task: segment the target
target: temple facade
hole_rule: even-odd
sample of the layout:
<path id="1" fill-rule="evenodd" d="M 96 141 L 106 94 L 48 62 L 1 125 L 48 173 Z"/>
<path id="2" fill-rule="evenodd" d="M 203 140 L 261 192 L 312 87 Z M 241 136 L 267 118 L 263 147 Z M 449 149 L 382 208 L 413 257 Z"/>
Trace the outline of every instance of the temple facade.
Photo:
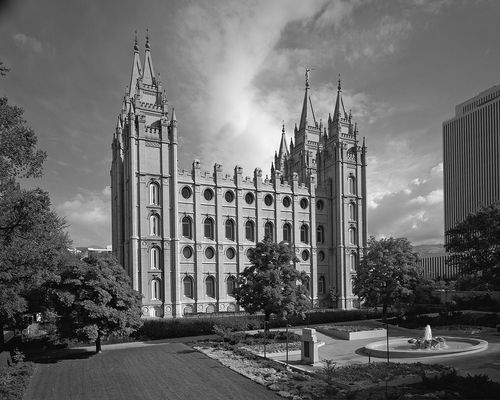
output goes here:
<path id="1" fill-rule="evenodd" d="M 256 167 L 252 177 L 245 177 L 239 165 L 229 174 L 224 173 L 221 164 L 215 164 L 210 172 L 202 170 L 200 161 L 195 160 L 188 171 L 178 169 L 178 140 L 179 134 L 175 112 L 169 105 L 162 85 L 154 70 L 148 38 L 142 64 L 136 40 L 130 83 L 126 91 L 112 142 L 111 186 L 112 190 L 112 242 L 115 255 L 131 277 L 133 287 L 143 295 L 143 315 L 151 317 L 181 317 L 186 314 L 240 311 L 232 294 L 239 274 L 249 263 L 247 252 L 267 236 L 277 242 L 285 241 L 293 248 L 297 257 L 296 268 L 307 272 L 312 303 L 346 309 L 357 307 L 357 300 L 352 293 L 352 281 L 360 258 L 366 246 L 366 147 L 364 139 L 360 142 L 358 128 L 350 112 L 345 112 L 339 80 L 333 112 L 322 122 L 314 114 L 308 71 L 306 71 L 305 90 L 299 124 L 295 126 L 293 137 L 288 144 L 284 125 L 278 135 L 279 151 L 275 152 L 270 178 L 263 178 L 262 170 Z"/>

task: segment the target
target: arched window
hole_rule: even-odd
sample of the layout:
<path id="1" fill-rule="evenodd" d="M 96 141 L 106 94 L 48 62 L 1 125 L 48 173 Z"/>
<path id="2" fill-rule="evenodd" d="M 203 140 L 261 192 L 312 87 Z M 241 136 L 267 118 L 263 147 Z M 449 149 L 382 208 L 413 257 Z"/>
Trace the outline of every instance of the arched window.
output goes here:
<path id="1" fill-rule="evenodd" d="M 209 297 L 215 298 L 215 280 L 213 276 L 208 276 L 205 281 L 206 289 L 206 295 Z"/>
<path id="2" fill-rule="evenodd" d="M 352 202 L 351 201 L 348 205 L 348 210 L 349 220 L 355 221 L 356 219 L 356 207 L 354 203 Z"/>
<path id="3" fill-rule="evenodd" d="M 150 265 L 151 269 L 160 269 L 160 249 L 157 247 L 155 246 L 150 249 Z"/>
<path id="4" fill-rule="evenodd" d="M 187 238 L 192 239 L 192 221 L 190 217 L 186 216 L 182 218 L 182 236 L 186 237 Z"/>
<path id="5" fill-rule="evenodd" d="M 357 260 L 356 253 L 352 252 L 349 255 L 349 264 L 352 271 L 356 271 L 357 269 Z"/>
<path id="6" fill-rule="evenodd" d="M 157 279 L 153 279 L 151 282 L 151 299 L 154 300 L 159 300 L 161 299 L 160 288 L 160 281 Z"/>
<path id="7" fill-rule="evenodd" d="M 350 175 L 347 180 L 348 186 L 348 193 L 351 194 L 356 194 L 356 182 L 354 176 Z"/>
<path id="8" fill-rule="evenodd" d="M 317 243 L 324 243 L 325 238 L 324 237 L 324 229 L 321 225 L 317 227 L 317 233 L 316 231 L 317 237 L 316 239 Z"/>
<path id="9" fill-rule="evenodd" d="M 349 234 L 349 243 L 352 244 L 356 244 L 356 229 L 354 227 L 350 227 L 348 232 Z"/>
<path id="10" fill-rule="evenodd" d="M 306 244 L 309 243 L 309 229 L 308 225 L 304 224 L 303 224 L 300 229 L 300 236 L 301 242 L 306 243 Z"/>
<path id="11" fill-rule="evenodd" d="M 254 222 L 250 220 L 248 220 L 245 225 L 245 236 L 247 240 L 251 241 L 255 241 L 255 235 Z"/>
<path id="12" fill-rule="evenodd" d="M 235 239 L 235 224 L 233 220 L 232 219 L 228 219 L 225 223 L 225 235 L 227 239 L 234 241 Z"/>
<path id="13" fill-rule="evenodd" d="M 234 290 L 236 287 L 236 278 L 233 276 L 229 276 L 227 279 L 226 283 L 227 289 L 227 294 L 231 296 L 233 295 Z"/>
<path id="14" fill-rule="evenodd" d="M 290 243 L 292 242 L 292 231 L 291 224 L 289 223 L 285 223 L 283 226 L 283 241 Z"/>
<path id="15" fill-rule="evenodd" d="M 272 241 L 274 240 L 274 227 L 272 222 L 269 221 L 265 223 L 264 230 L 265 237 Z"/>
<path id="16" fill-rule="evenodd" d="M 183 312 L 184 315 L 193 314 L 193 307 L 190 305 L 188 305 L 184 307 Z"/>
<path id="17" fill-rule="evenodd" d="M 206 218 L 204 222 L 204 237 L 213 240 L 214 238 L 214 223 L 213 219 L 209 218 Z"/>
<path id="18" fill-rule="evenodd" d="M 193 280 L 190 276 L 186 276 L 185 278 L 184 276 L 183 282 L 184 296 L 191 298 L 193 298 Z"/>
<path id="19" fill-rule="evenodd" d="M 160 231 L 159 216 L 156 214 L 154 214 L 150 216 L 150 235 L 158 236 Z"/>
<path id="20" fill-rule="evenodd" d="M 318 280 L 318 294 L 324 294 L 326 290 L 325 276 L 320 276 Z"/>
<path id="21" fill-rule="evenodd" d="M 153 182 L 151 182 L 149 187 L 150 191 L 150 204 L 159 205 L 159 186 L 157 183 Z"/>

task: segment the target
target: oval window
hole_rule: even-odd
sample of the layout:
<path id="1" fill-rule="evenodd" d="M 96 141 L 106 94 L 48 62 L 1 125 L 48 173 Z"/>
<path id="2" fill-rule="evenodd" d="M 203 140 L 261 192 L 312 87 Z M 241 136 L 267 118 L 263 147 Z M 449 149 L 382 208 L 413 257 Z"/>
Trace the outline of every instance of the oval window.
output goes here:
<path id="1" fill-rule="evenodd" d="M 252 193 L 248 192 L 245 196 L 245 200 L 247 204 L 252 204 L 254 201 L 254 195 Z"/>
<path id="2" fill-rule="evenodd" d="M 207 247 L 205 251 L 205 255 L 207 259 L 212 259 L 214 257 L 215 253 L 214 248 L 212 247 Z"/>
<path id="3" fill-rule="evenodd" d="M 193 253 L 193 249 L 189 246 L 185 246 L 183 249 L 183 254 L 186 259 L 188 259 L 192 257 Z"/>
<path id="4" fill-rule="evenodd" d="M 234 193 L 231 191 L 226 191 L 225 196 L 225 198 L 226 202 L 231 203 L 234 201 Z"/>
<path id="5" fill-rule="evenodd" d="M 273 197 L 269 194 L 265 196 L 264 201 L 267 206 L 271 206 L 273 203 Z"/>
<path id="6" fill-rule="evenodd" d="M 322 200 L 318 200 L 316 205 L 318 210 L 323 210 L 324 206 L 324 204 Z"/>
<path id="7" fill-rule="evenodd" d="M 301 254 L 303 260 L 306 261 L 309 259 L 309 252 L 306 250 L 304 250 Z"/>
<path id="8" fill-rule="evenodd" d="M 210 189 L 206 189 L 204 192 L 204 198 L 208 201 L 212 200 L 214 195 L 212 190 Z"/>
<path id="9" fill-rule="evenodd" d="M 283 198 L 283 203 L 284 207 L 288 208 L 289 206 L 290 208 L 291 202 L 291 201 L 290 197 L 287 196 Z"/>
<path id="10" fill-rule="evenodd" d="M 236 254 L 235 249 L 232 247 L 231 247 L 227 249 L 226 254 L 227 258 L 230 259 L 234 259 L 234 258 Z"/>
<path id="11" fill-rule="evenodd" d="M 302 198 L 300 201 L 300 205 L 302 209 L 306 209 L 307 208 L 309 203 L 307 199 L 306 198 Z"/>
<path id="12" fill-rule="evenodd" d="M 181 192 L 182 196 L 186 199 L 188 199 L 190 198 L 192 193 L 191 189 L 187 186 L 186 186 L 184 187 L 183 187 Z"/>

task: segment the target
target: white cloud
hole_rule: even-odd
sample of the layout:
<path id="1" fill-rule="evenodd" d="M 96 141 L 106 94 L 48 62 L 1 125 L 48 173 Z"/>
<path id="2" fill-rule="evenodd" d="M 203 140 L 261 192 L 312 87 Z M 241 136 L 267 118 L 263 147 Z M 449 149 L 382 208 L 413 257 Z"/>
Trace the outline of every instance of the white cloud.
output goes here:
<path id="1" fill-rule="evenodd" d="M 41 42 L 37 39 L 33 37 L 27 36 L 26 34 L 22 33 L 17 33 L 12 36 L 12 37 L 17 45 L 22 48 L 26 47 L 30 49 L 36 53 L 40 53 L 43 51 L 43 47 Z"/>

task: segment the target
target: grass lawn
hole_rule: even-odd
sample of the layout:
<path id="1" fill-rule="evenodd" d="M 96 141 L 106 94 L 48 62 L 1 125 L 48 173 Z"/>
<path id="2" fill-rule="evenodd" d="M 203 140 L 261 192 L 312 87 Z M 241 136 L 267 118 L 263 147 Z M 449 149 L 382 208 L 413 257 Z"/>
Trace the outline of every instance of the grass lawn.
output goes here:
<path id="1" fill-rule="evenodd" d="M 263 387 L 222 366 L 217 362 L 183 344 L 177 343 L 170 343 L 143 347 L 108 350 L 98 355 L 84 354 L 74 354 L 58 360 L 49 360 L 38 364 L 27 391 L 24 400 L 95 400 L 118 400 L 201 399 L 205 400 L 236 399 L 254 399 L 258 400 L 281 399 L 277 395 Z"/>

